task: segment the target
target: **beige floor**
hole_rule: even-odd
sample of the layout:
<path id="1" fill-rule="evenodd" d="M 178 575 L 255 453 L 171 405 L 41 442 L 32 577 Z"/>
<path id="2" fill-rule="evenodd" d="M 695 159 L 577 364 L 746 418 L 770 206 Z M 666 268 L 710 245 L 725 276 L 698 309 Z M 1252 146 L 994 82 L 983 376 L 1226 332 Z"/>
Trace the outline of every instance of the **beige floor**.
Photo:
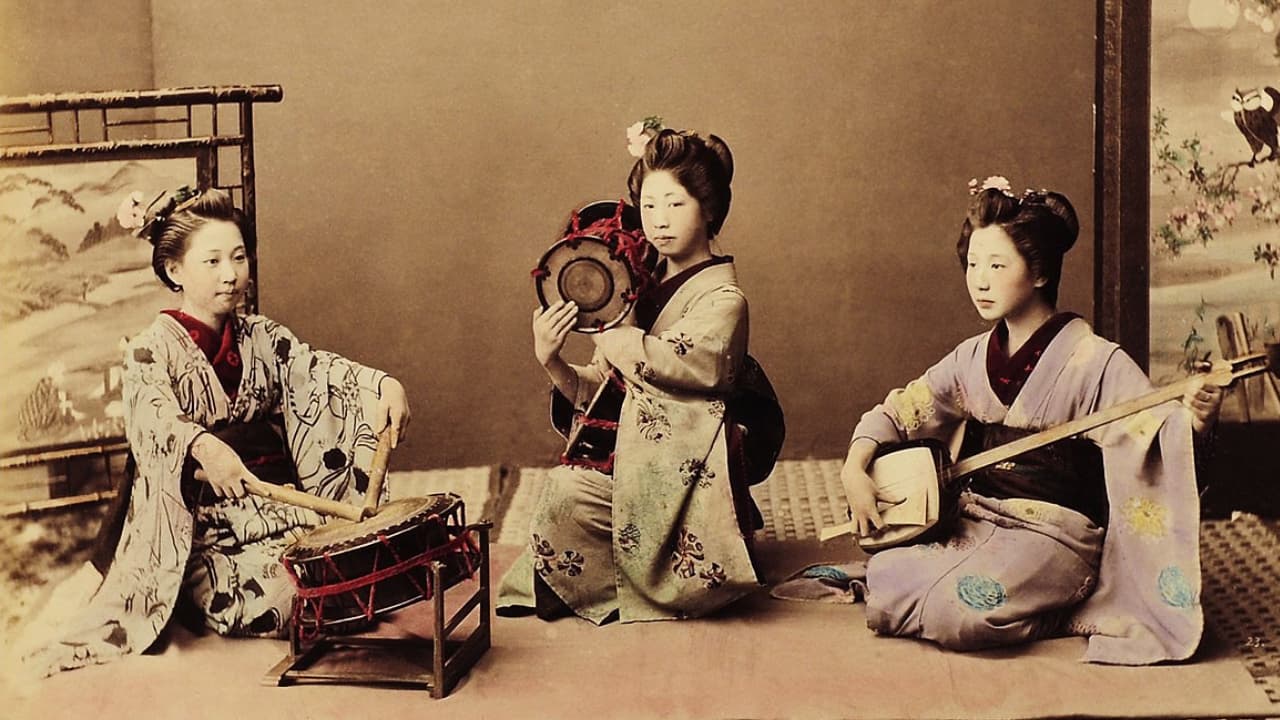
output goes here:
<path id="1" fill-rule="evenodd" d="M 164 653 L 65 673 L 10 693 L 3 717 L 32 718 L 397 718 L 431 714 L 443 718 L 835 718 L 985 718 L 1066 716 L 1214 716 L 1279 714 L 1230 649 L 1211 637 L 1196 664 L 1149 668 L 1106 667 L 1079 663 L 1084 641 L 1074 638 L 1047 641 L 1020 650 L 959 655 L 920 642 L 876 637 L 864 628 L 861 607 L 783 602 L 759 594 L 708 620 L 598 627 L 573 619 L 547 623 L 531 618 L 495 618 L 492 648 L 450 696 L 435 702 L 423 692 L 347 685 L 265 687 L 260 678 L 287 652 L 285 642 L 179 635 Z M 810 561 L 847 553 L 808 542 L 762 543 L 762 565 L 773 580 Z M 429 617 L 428 604 L 420 603 L 388 619 L 389 632 L 419 632 Z M 518 550 L 501 545 L 495 551 L 495 577 Z"/>
<path id="2" fill-rule="evenodd" d="M 493 647 L 448 698 L 434 702 L 424 692 L 348 685 L 266 687 L 262 675 L 287 653 L 286 642 L 197 637 L 181 632 L 163 653 L 67 673 L 28 686 L 3 688 L 0 718 L 48 718 L 398 718 L 433 712 L 444 719 L 605 717 L 968 718 L 1084 716 L 1223 717 L 1233 715 L 1280 716 L 1280 703 L 1270 702 L 1230 640 L 1210 633 L 1195 663 L 1149 668 L 1117 668 L 1082 664 L 1083 639 L 1050 640 L 1020 650 L 959 655 L 920 642 L 876 637 L 865 628 L 861 607 L 771 601 L 763 592 L 711 619 L 678 623 L 650 623 L 598 628 L 577 620 L 494 619 Z M 846 559 L 854 552 L 846 540 L 820 547 L 811 537 L 839 511 L 832 486 L 837 461 L 785 462 L 769 482 L 752 489 L 767 519 L 760 550 L 765 581 L 776 581 L 812 561 Z M 494 582 L 518 550 L 520 517 L 532 502 L 540 471 L 525 471 L 501 504 L 502 476 L 485 467 L 392 475 L 394 497 L 449 491 L 463 496 L 473 520 L 504 506 L 505 521 L 495 535 Z M 392 635 L 422 633 L 429 619 L 429 606 L 422 602 L 386 619 L 381 631 Z"/>

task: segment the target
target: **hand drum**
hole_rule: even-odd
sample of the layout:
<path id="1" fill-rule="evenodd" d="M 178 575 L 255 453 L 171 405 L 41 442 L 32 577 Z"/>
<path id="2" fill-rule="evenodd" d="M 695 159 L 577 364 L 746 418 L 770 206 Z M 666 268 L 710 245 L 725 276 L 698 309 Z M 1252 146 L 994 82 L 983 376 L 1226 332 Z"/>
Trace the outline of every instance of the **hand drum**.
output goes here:
<path id="1" fill-rule="evenodd" d="M 588 205 L 572 215 L 563 237 L 547 250 L 532 273 L 539 302 L 544 309 L 559 301 L 574 301 L 579 310 L 574 330 L 586 333 L 600 332 L 615 326 L 625 318 L 639 293 L 651 282 L 650 275 L 656 253 L 640 231 L 638 211 L 620 201 L 600 201 Z"/>

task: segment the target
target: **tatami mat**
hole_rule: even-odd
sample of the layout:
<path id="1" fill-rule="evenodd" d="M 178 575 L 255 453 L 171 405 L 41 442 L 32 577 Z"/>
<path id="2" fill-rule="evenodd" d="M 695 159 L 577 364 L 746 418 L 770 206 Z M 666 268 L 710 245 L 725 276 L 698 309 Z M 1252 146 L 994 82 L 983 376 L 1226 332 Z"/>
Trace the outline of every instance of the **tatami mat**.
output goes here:
<path id="1" fill-rule="evenodd" d="M 1202 569 L 1204 580 L 1204 603 L 1209 626 L 1237 648 L 1247 669 L 1271 700 L 1280 709 L 1280 520 L 1265 520 L 1243 513 L 1232 520 L 1205 521 L 1202 525 Z"/>

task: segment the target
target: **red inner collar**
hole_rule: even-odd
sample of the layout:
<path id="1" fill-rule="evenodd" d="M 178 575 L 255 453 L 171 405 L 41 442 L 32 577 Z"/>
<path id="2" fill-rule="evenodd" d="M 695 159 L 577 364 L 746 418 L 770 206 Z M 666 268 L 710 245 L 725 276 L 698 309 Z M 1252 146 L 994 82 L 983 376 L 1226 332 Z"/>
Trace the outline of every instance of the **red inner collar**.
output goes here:
<path id="1" fill-rule="evenodd" d="M 226 321 L 220 334 L 198 319 L 179 310 L 163 310 L 162 313 L 171 317 L 182 325 L 213 367 L 225 392 L 232 398 L 236 397 L 242 374 L 241 358 L 238 352 L 234 320 L 230 318 Z"/>

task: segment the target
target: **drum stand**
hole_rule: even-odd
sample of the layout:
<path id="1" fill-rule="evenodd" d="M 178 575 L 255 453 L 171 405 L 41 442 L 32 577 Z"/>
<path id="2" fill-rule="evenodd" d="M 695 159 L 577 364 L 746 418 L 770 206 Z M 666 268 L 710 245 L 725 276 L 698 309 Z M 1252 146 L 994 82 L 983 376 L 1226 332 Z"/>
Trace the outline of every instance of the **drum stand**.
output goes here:
<path id="1" fill-rule="evenodd" d="M 305 683 L 386 685 L 425 689 L 436 699 L 444 697 L 490 647 L 491 621 L 489 531 L 493 525 L 483 521 L 469 527 L 479 535 L 478 587 L 451 617 L 445 619 L 445 593 L 449 588 L 442 584 L 443 564 L 431 561 L 429 569 L 432 582 L 433 634 L 432 639 L 321 635 L 308 643 L 303 641 L 296 623 L 290 623 L 290 653 L 263 676 L 262 685 L 281 686 Z M 478 610 L 478 624 L 464 640 L 450 639 L 449 635 L 473 610 Z M 338 658 L 344 655 L 364 665 L 362 670 L 318 667 L 321 660 Z"/>

